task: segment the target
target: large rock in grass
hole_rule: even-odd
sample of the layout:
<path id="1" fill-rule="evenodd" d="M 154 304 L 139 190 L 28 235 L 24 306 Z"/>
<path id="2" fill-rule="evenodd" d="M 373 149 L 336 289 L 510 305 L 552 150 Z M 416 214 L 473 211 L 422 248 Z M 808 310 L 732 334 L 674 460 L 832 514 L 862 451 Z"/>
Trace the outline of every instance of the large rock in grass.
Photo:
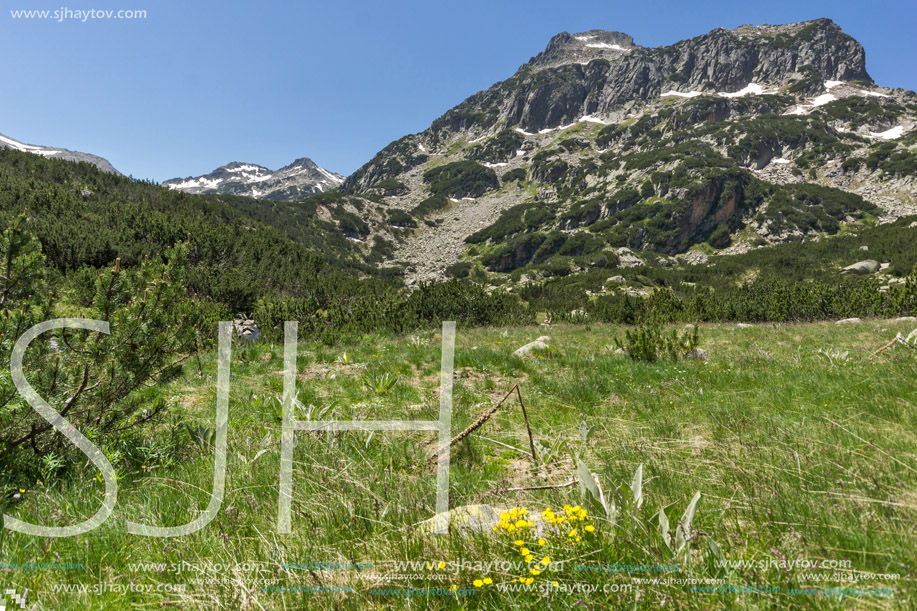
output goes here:
<path id="1" fill-rule="evenodd" d="M 850 324 L 861 323 L 863 319 L 856 317 L 851 318 L 843 319 L 836 321 L 836 324 Z"/>
<path id="2" fill-rule="evenodd" d="M 868 260 L 863 260 L 848 266 L 841 269 L 841 274 L 846 275 L 850 274 L 857 275 L 866 275 L 876 273 L 880 268 L 879 262 L 870 259 Z"/>
<path id="3" fill-rule="evenodd" d="M 514 355 L 521 358 L 531 355 L 535 351 L 549 349 L 548 341 L 550 341 L 550 336 L 542 336 L 537 339 L 523 346 L 514 351 Z"/>

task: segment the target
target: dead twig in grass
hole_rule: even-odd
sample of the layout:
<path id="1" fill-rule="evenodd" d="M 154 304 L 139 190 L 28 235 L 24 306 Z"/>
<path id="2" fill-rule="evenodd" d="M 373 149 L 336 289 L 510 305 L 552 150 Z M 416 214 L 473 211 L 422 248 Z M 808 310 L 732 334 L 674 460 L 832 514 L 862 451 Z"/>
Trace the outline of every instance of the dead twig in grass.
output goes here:
<path id="1" fill-rule="evenodd" d="M 903 339 L 900 334 L 889 342 L 873 352 L 866 358 L 871 358 L 876 355 L 890 348 L 899 343 L 909 348 L 913 349 L 917 349 L 917 348 L 909 343 Z"/>
<path id="2" fill-rule="evenodd" d="M 526 427 L 529 439 L 532 459 L 537 462 L 538 458 L 534 445 L 533 437 L 526 411 L 521 395 L 521 391 L 519 385 L 515 384 L 501 399 L 495 406 L 483 414 L 471 425 L 450 440 L 449 446 L 450 448 L 465 438 L 486 423 L 493 415 L 497 410 L 501 408 L 509 397 L 515 392 L 521 406 Z M 428 465 L 436 462 L 438 458 L 438 454 L 433 454 L 428 462 Z M 428 445 L 433 442 L 427 442 Z"/>

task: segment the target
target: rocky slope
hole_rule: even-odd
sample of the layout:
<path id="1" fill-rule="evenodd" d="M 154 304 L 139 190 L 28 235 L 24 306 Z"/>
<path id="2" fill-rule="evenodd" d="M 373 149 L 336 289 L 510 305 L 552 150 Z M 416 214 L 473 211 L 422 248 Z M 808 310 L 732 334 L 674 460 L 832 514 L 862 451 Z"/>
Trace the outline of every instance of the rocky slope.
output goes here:
<path id="1" fill-rule="evenodd" d="M 274 172 L 262 166 L 248 163 L 232 162 L 202 176 L 170 179 L 164 182 L 164 186 L 195 194 L 229 194 L 278 201 L 294 201 L 319 193 L 323 193 L 337 188 L 343 183 L 344 177 L 326 170 L 318 166 L 309 158 L 302 158 Z"/>
<path id="2" fill-rule="evenodd" d="M 8 148 L 39 155 L 50 158 L 61 159 L 78 162 L 87 162 L 93 164 L 101 170 L 105 172 L 116 174 L 120 174 L 112 165 L 108 160 L 98 156 L 66 149 L 27 144 L 17 141 L 0 133 L 0 148 Z"/>
<path id="3" fill-rule="evenodd" d="M 700 262 L 712 254 L 740 252 L 781 242 L 807 240 L 917 213 L 917 130 L 917 94 L 876 86 L 866 71 L 864 48 L 828 19 L 802 23 L 721 29 L 659 49 L 639 47 L 628 34 L 599 31 L 558 35 L 510 78 L 470 97 L 435 121 L 428 130 L 394 141 L 344 182 L 342 191 L 371 200 L 392 220 L 372 232 L 396 243 L 389 261 L 407 266 L 409 282 L 472 272 L 495 281 L 506 273 L 536 278 L 622 264 L 622 260 L 667 264 Z"/>

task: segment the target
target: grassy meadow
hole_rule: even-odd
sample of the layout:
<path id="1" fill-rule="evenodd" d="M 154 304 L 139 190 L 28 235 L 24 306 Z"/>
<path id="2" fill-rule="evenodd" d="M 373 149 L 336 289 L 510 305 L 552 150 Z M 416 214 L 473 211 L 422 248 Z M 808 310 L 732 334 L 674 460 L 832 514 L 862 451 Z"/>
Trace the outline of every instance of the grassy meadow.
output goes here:
<path id="1" fill-rule="evenodd" d="M 169 540 L 127 534 L 126 520 L 163 526 L 189 523 L 207 506 L 213 481 L 213 449 L 205 429 L 215 426 L 216 350 L 186 362 L 184 374 L 165 389 L 171 411 L 127 453 L 133 468 L 120 471 L 118 504 L 108 522 L 88 535 L 53 540 L 0 530 L 0 577 L 4 588 L 29 589 L 29 604 L 42 609 L 386 609 L 468 608 L 637 609 L 917 609 L 917 352 L 900 345 L 871 357 L 871 353 L 917 323 L 868 320 L 857 324 L 701 325 L 699 336 L 708 358 L 640 363 L 614 351 L 624 327 L 602 324 L 458 329 L 455 354 L 453 436 L 472 424 L 518 383 L 533 433 L 538 462 L 528 454 L 529 440 L 517 398 L 511 396 L 491 419 L 451 448 L 450 507 L 489 505 L 501 519 L 497 525 L 478 507 L 482 528 L 457 527 L 447 536 L 434 536 L 423 522 L 434 516 L 436 475 L 427 465 L 435 447 L 435 432 L 297 432 L 294 456 L 292 534 L 277 533 L 283 346 L 264 343 L 233 345 L 226 495 L 215 520 L 195 534 Z M 438 414 L 440 334 L 432 329 L 409 337 L 366 335 L 332 345 L 299 343 L 297 419 L 436 420 Z M 63 525 L 86 519 L 97 510 L 105 488 L 90 465 L 74 477 L 22 482 L 2 495 L 3 512 L 37 524 Z M 658 531 L 662 507 L 673 531 L 697 491 L 701 494 L 685 548 L 675 556 Z M 545 334 L 551 347 L 523 360 L 513 350 Z M 605 505 L 582 482 L 576 460 L 597 475 Z M 642 464 L 642 488 L 630 486 Z M 15 563 L 49 563 L 25 569 Z M 615 503 L 616 520 L 605 510 Z"/>

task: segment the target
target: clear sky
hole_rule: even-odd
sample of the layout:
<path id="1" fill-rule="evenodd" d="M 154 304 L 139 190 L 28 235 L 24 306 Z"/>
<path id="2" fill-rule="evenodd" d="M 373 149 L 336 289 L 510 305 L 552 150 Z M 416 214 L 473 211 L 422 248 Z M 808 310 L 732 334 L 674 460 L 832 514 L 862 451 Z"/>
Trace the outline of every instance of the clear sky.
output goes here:
<path id="1" fill-rule="evenodd" d="M 879 85 L 917 90 L 917 4 L 911 0 L 859 2 L 708 0 L 704 2 L 546 0 L 412 0 L 308 1 L 161 0 L 0 0 L 0 132 L 24 142 L 79 150 L 104 156 L 125 174 L 157 180 L 202 174 L 230 161 L 252 162 L 276 169 L 303 155 L 340 174 L 350 174 L 393 139 L 425 129 L 436 118 L 471 94 L 504 79 L 541 50 L 555 33 L 603 29 L 627 32 L 643 47 L 669 44 L 720 27 L 831 18 L 866 47 L 868 70 Z M 145 9 L 146 19 L 41 20 L 12 18 L 13 9 Z"/>

